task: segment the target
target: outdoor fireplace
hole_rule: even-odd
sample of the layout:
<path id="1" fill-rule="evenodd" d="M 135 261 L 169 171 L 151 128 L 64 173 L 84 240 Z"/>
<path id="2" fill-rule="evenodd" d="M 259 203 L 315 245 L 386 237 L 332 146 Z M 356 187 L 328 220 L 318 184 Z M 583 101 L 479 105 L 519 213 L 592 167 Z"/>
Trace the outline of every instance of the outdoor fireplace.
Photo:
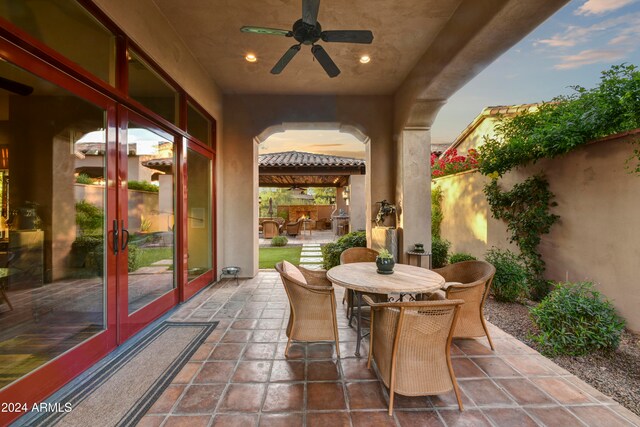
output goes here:
<path id="1" fill-rule="evenodd" d="M 304 216 L 306 219 L 310 219 L 316 221 L 318 220 L 318 206 L 302 205 L 291 205 L 288 212 L 290 221 L 296 221 Z"/>

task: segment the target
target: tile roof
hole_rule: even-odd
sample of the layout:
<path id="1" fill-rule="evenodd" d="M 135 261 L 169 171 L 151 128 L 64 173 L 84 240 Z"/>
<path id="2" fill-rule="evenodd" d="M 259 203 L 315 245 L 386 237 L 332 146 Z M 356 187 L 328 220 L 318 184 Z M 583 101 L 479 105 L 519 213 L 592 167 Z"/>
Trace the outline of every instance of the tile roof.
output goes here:
<path id="1" fill-rule="evenodd" d="M 365 165 L 365 161 L 360 159 L 338 156 L 293 151 L 282 152 L 259 155 L 259 166 L 264 167 L 329 167 L 333 166 L 340 167 L 357 167 Z"/>

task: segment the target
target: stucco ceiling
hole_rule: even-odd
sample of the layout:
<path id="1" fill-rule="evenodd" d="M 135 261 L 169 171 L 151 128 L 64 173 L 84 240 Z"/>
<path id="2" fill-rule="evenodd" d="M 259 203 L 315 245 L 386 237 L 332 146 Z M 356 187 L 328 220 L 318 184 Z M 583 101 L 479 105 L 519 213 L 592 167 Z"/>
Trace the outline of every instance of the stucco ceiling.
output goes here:
<path id="1" fill-rule="evenodd" d="M 333 43 L 321 43 L 341 70 L 341 74 L 331 80 L 313 58 L 308 45 L 303 48 L 280 75 L 270 75 L 270 69 L 295 41 L 285 37 L 240 33 L 240 26 L 247 25 L 291 29 L 292 24 L 301 17 L 301 0 L 191 0 L 185 3 L 173 0 L 153 0 L 185 42 L 194 55 L 225 93 L 336 94 L 391 94 L 397 89 L 456 10 L 461 0 L 321 0 L 318 20 L 324 30 L 353 29 L 370 29 L 375 36 L 372 45 Z M 258 58 L 257 63 L 247 63 L 243 57 L 248 53 L 254 53 Z M 371 57 L 370 64 L 361 64 L 358 60 L 364 53 Z"/>

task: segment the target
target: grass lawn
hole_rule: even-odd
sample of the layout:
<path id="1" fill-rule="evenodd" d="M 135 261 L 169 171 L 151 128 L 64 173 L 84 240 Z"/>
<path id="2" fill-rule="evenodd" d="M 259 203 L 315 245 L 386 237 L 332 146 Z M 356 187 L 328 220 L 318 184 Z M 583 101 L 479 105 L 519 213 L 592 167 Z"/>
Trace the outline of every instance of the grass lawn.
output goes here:
<path id="1" fill-rule="evenodd" d="M 140 267 L 148 266 L 160 260 L 169 260 L 173 261 L 173 247 L 160 247 L 158 248 L 140 248 L 139 263 Z"/>
<path id="2" fill-rule="evenodd" d="M 292 247 L 287 247 L 259 248 L 259 268 L 264 269 L 270 268 L 275 268 L 275 264 L 285 259 L 295 265 L 299 265 L 302 246 L 296 246 Z"/>

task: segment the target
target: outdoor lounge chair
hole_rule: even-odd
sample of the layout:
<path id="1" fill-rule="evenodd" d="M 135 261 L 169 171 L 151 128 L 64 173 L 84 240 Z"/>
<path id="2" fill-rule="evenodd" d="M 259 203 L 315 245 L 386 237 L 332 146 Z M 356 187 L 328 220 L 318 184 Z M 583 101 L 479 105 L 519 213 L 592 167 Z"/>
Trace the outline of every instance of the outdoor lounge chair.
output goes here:
<path id="1" fill-rule="evenodd" d="M 463 407 L 450 356 L 450 347 L 462 300 L 380 303 L 376 303 L 366 295 L 365 300 L 372 308 L 371 330 L 368 363 L 370 369 L 372 358 L 375 362 L 381 381 L 389 388 L 389 415 L 393 414 L 394 393 L 406 396 L 417 396 L 442 394 L 454 390 L 459 408 L 462 412 Z"/>
<path id="2" fill-rule="evenodd" d="M 279 235 L 279 226 L 277 222 L 273 220 L 264 220 L 262 223 L 263 238 L 268 239 L 275 237 Z"/>
<path id="3" fill-rule="evenodd" d="M 290 315 L 286 331 L 288 340 L 285 352 L 286 358 L 292 341 L 335 341 L 336 355 L 340 358 L 339 342 L 336 312 L 335 294 L 332 284 L 326 277 L 326 272 L 319 270 L 308 270 L 302 267 L 298 268 L 285 260 L 276 264 L 275 268 L 279 272 L 290 303 Z"/>
<path id="4" fill-rule="evenodd" d="M 439 291 L 433 294 L 423 294 L 417 299 L 461 299 L 466 303 L 461 307 L 459 319 L 454 334 L 454 338 L 473 338 L 486 336 L 493 351 L 494 347 L 487 327 L 483 312 L 486 299 L 490 291 L 491 284 L 496 271 L 494 266 L 484 261 L 465 261 L 448 265 L 442 268 L 432 270 L 444 277 L 446 282 L 443 291 Z"/>
<path id="5" fill-rule="evenodd" d="M 287 233 L 288 235 L 293 237 L 297 236 L 300 232 L 303 223 L 303 219 L 299 219 L 298 221 L 289 223 L 286 226 Z"/>
<path id="6" fill-rule="evenodd" d="M 340 256 L 340 264 L 346 264 L 360 262 L 375 262 L 378 255 L 378 252 L 372 249 L 363 247 L 352 247 L 343 251 Z M 353 292 L 349 289 L 345 289 L 343 303 L 347 301 L 347 310 L 346 315 L 349 320 L 349 327 L 351 323 L 354 316 L 354 312 L 353 308 L 355 304 Z M 379 295 L 375 294 L 365 294 L 370 296 L 374 301 L 378 301 Z"/>

